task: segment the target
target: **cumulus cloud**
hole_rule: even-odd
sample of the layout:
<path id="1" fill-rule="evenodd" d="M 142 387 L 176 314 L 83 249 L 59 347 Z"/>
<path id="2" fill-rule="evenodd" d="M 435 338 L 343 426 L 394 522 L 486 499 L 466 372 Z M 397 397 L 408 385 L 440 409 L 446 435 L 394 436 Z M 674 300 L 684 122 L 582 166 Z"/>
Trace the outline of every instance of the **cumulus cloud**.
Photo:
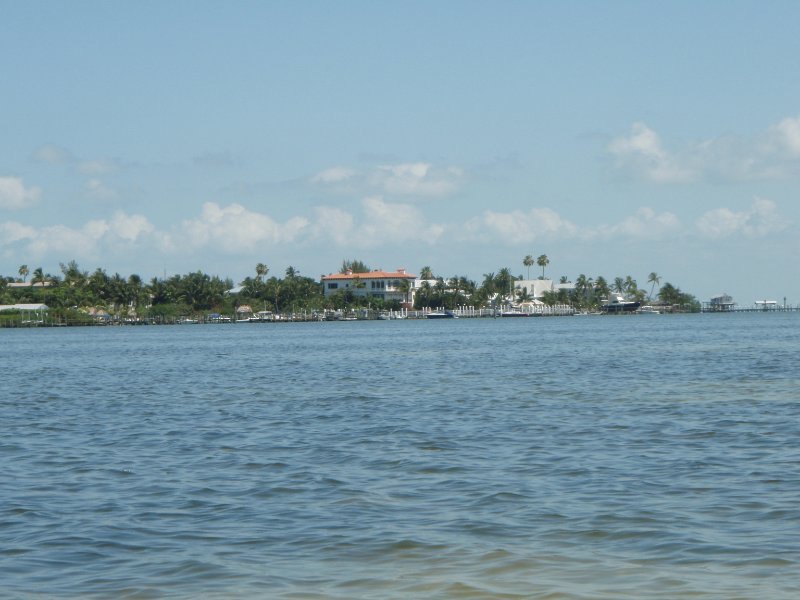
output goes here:
<path id="1" fill-rule="evenodd" d="M 778 213 L 776 204 L 768 199 L 755 198 L 750 208 L 743 211 L 734 211 L 728 208 L 719 208 L 704 213 L 695 223 L 696 229 L 701 236 L 717 239 L 740 235 L 750 238 L 762 237 L 783 230 L 787 225 Z"/>
<path id="2" fill-rule="evenodd" d="M 424 216 L 418 208 L 407 204 L 385 202 L 382 197 L 369 197 L 362 201 L 365 220 L 364 230 L 367 238 L 371 243 L 386 242 L 398 242 L 414 240 L 433 242 L 442 235 L 444 228 L 440 225 L 428 224 Z"/>
<path id="3" fill-rule="evenodd" d="M 464 228 L 466 236 L 485 240 L 494 239 L 510 244 L 530 243 L 545 237 L 551 238 L 562 237 L 573 237 L 579 232 L 578 227 L 549 208 L 533 208 L 528 211 L 516 210 L 508 212 L 501 212 L 487 211 L 482 215 L 468 220 Z"/>
<path id="4" fill-rule="evenodd" d="M 400 243 L 414 241 L 433 243 L 445 232 L 442 225 L 428 223 L 422 212 L 416 207 L 408 204 L 387 202 L 381 196 L 373 196 L 362 199 L 360 215 L 354 215 L 338 208 L 328 207 L 320 207 L 316 208 L 317 220 L 312 229 L 312 236 L 316 239 L 329 241 L 341 246 L 364 247 L 372 247 L 387 243 Z"/>
<path id="5" fill-rule="evenodd" d="M 97 199 L 104 200 L 108 200 L 116 197 L 117 195 L 113 189 L 104 184 L 101 180 L 93 178 L 86 182 L 85 187 L 89 194 L 91 196 Z"/>
<path id="6" fill-rule="evenodd" d="M 36 229 L 17 222 L 9 221 L 10 222 L 0 223 L 0 244 L 7 246 L 11 245 L 22 240 L 32 239 L 36 234 Z"/>
<path id="7" fill-rule="evenodd" d="M 792 157 L 800 157 L 800 117 L 795 118 L 787 118 L 770 128 L 770 135 L 777 145 L 782 150 Z"/>
<path id="8" fill-rule="evenodd" d="M 601 225 L 595 228 L 586 230 L 588 238 L 598 236 L 609 238 L 622 238 L 658 239 L 681 230 L 681 223 L 677 216 L 669 212 L 663 212 L 659 213 L 648 207 L 641 207 L 634 214 L 611 226 Z"/>
<path id="9" fill-rule="evenodd" d="M 616 159 L 617 166 L 630 171 L 646 179 L 659 183 L 671 183 L 691 181 L 694 177 L 693 171 L 679 164 L 676 158 L 670 155 L 663 147 L 658 134 L 643 123 L 638 122 L 633 124 L 630 135 L 616 138 L 608 145 L 608 150 Z"/>
<path id="10" fill-rule="evenodd" d="M 142 215 L 128 215 L 118 210 L 108 224 L 108 231 L 120 239 L 132 242 L 137 240 L 142 237 L 155 231 L 155 227 Z"/>
<path id="11" fill-rule="evenodd" d="M 26 187 L 21 178 L 15 177 L 0 177 L 0 209 L 15 210 L 26 208 L 36 203 L 39 199 L 41 192 L 38 187 Z"/>
<path id="12" fill-rule="evenodd" d="M 720 136 L 696 141 L 673 152 L 668 152 L 664 147 L 658 134 L 643 123 L 634 123 L 629 135 L 615 138 L 607 147 L 609 154 L 614 157 L 618 168 L 635 176 L 657 183 L 675 183 L 701 180 L 730 181 L 775 180 L 797 175 L 800 171 L 800 118 L 788 117 L 751 137 L 731 135 Z"/>
<path id="13" fill-rule="evenodd" d="M 320 206 L 315 209 L 316 215 L 316 221 L 314 225 L 312 234 L 314 238 L 329 240 L 338 245 L 343 246 L 352 243 L 356 237 L 356 233 L 355 220 L 352 214 L 337 208 L 325 206 Z"/>
<path id="14" fill-rule="evenodd" d="M 267 215 L 251 211 L 236 203 L 224 207 L 212 202 L 204 203 L 199 218 L 183 222 L 180 232 L 190 246 L 199 247 L 212 243 L 216 246 L 230 252 L 255 249 L 259 244 L 270 243 L 285 243 L 295 241 L 310 223 L 305 217 L 294 217 L 283 223 L 279 223 Z"/>
<path id="15" fill-rule="evenodd" d="M 412 197 L 442 197 L 455 193 L 464 178 L 463 170 L 457 167 L 439 167 L 423 162 L 411 163 L 388 164 L 361 171 L 342 166 L 332 167 L 314 175 L 311 180 L 313 184 L 334 186 L 335 189 L 349 193 L 360 193 L 366 195 L 380 195 Z"/>
<path id="16" fill-rule="evenodd" d="M 93 256 L 107 250 L 112 250 L 145 240 L 151 242 L 151 235 L 156 233 L 154 226 L 142 215 L 129 215 L 120 211 L 114 214 L 110 220 L 100 219 L 90 220 L 81 227 L 74 228 L 63 225 L 56 225 L 37 228 L 28 226 L 15 222 L 0 223 L 0 245 L 8 247 L 21 244 L 25 247 L 25 253 L 37 258 L 52 252 L 60 255 L 83 256 Z"/>
<path id="17" fill-rule="evenodd" d="M 452 194 L 457 188 L 463 175 L 462 170 L 456 167 L 434 168 L 431 164 L 420 162 L 381 166 L 371 175 L 371 183 L 386 193 L 393 195 L 437 197 Z"/>
<path id="18" fill-rule="evenodd" d="M 682 227 L 681 223 L 677 216 L 669 212 L 658 212 L 648 207 L 639 208 L 635 213 L 612 225 L 580 226 L 566 219 L 550 208 L 540 207 L 526 211 L 516 210 L 508 212 L 486 211 L 483 215 L 469 219 L 461 230 L 464 238 L 484 242 L 497 242 L 507 244 L 528 244 L 542 240 L 557 240 L 576 239 L 588 241 L 595 239 L 627 239 L 650 240 L 657 239 L 680 232 Z"/>

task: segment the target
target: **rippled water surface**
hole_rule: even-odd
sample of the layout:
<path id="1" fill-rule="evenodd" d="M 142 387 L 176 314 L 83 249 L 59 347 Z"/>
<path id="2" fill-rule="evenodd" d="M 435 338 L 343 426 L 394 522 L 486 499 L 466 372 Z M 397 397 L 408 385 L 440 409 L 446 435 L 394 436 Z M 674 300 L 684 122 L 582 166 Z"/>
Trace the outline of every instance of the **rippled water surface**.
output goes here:
<path id="1" fill-rule="evenodd" d="M 0 403 L 0 597 L 435 598 L 652 599 L 697 598 L 795 599 L 800 581 L 800 313 L 758 314 L 191 326 L 20 330 L 0 330 L 3 375 Z"/>

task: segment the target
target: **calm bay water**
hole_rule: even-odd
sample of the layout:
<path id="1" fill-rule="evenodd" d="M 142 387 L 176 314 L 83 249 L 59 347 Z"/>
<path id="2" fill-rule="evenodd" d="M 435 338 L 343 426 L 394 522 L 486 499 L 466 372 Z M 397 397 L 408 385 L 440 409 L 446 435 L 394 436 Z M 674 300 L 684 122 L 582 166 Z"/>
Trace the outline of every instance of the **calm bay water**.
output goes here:
<path id="1" fill-rule="evenodd" d="M 800 584 L 800 313 L 195 326 L 18 330 L 0 330 L 3 379 L 0 391 L 0 597 L 435 598 L 660 599 L 797 598 Z"/>

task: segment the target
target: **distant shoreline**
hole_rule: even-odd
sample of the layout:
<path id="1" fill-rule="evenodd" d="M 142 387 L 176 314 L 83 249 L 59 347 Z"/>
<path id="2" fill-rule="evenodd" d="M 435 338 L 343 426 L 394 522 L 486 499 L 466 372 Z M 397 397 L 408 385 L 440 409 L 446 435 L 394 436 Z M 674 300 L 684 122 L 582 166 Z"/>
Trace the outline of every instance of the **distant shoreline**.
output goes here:
<path id="1" fill-rule="evenodd" d="M 214 326 L 235 325 L 240 327 L 256 325 L 293 323 L 373 321 L 390 320 L 424 321 L 431 320 L 428 316 L 432 311 L 421 310 L 392 312 L 388 311 L 363 310 L 350 314 L 327 314 L 312 312 L 283 315 L 273 315 L 267 318 L 236 319 L 230 316 L 221 315 L 200 317 L 152 318 L 118 318 L 110 317 L 106 319 L 72 321 L 44 316 L 40 319 L 27 315 L 13 315 L 0 321 L 0 329 L 83 327 L 123 327 L 203 325 Z M 539 313 L 504 315 L 500 310 L 486 309 L 467 309 L 453 311 L 455 319 L 507 319 L 513 317 L 538 318 L 563 317 L 608 317 L 612 318 L 637 317 L 651 319 L 650 315 L 639 312 L 617 313 L 580 313 L 569 307 L 564 307 L 560 310 L 546 310 Z M 800 312 L 800 306 L 788 306 L 766 307 L 745 307 L 726 310 L 675 311 L 655 314 L 664 317 L 691 314 L 727 314 L 760 313 L 772 314 L 777 313 Z"/>

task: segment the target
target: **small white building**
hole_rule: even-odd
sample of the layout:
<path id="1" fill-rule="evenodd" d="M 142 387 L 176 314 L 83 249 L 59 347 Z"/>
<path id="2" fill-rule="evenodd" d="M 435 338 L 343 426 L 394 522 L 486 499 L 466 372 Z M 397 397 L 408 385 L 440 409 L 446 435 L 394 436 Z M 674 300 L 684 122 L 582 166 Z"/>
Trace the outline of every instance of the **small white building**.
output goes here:
<path id="1" fill-rule="evenodd" d="M 38 304 L 24 303 L 22 304 L 0 305 L 0 312 L 5 311 L 35 312 L 43 312 L 49 310 L 48 306 L 44 304 Z"/>
<path id="2" fill-rule="evenodd" d="M 548 279 L 535 279 L 533 280 L 516 280 L 514 283 L 514 290 L 515 294 L 520 293 L 523 289 L 527 289 L 528 294 L 534 299 L 538 299 L 542 298 L 545 292 L 557 292 L 563 289 L 569 291 L 574 290 L 574 283 L 570 282 L 562 283 L 556 283 L 552 280 Z"/>
<path id="3" fill-rule="evenodd" d="M 26 282 L 10 282 L 6 284 L 7 287 L 12 289 L 21 288 L 37 288 L 50 287 L 54 284 L 50 281 L 39 281 L 37 282 L 30 281 Z"/>
<path id="4" fill-rule="evenodd" d="M 321 277 L 324 297 L 329 297 L 343 291 L 348 290 L 356 297 L 373 297 L 388 301 L 396 300 L 402 303 L 412 304 L 415 286 L 416 275 L 410 274 L 403 268 L 399 268 L 395 271 L 390 272 L 377 269 L 369 272 L 355 273 L 350 270 L 344 273 L 329 274 Z M 408 292 L 404 290 L 403 280 L 408 282 Z"/>

